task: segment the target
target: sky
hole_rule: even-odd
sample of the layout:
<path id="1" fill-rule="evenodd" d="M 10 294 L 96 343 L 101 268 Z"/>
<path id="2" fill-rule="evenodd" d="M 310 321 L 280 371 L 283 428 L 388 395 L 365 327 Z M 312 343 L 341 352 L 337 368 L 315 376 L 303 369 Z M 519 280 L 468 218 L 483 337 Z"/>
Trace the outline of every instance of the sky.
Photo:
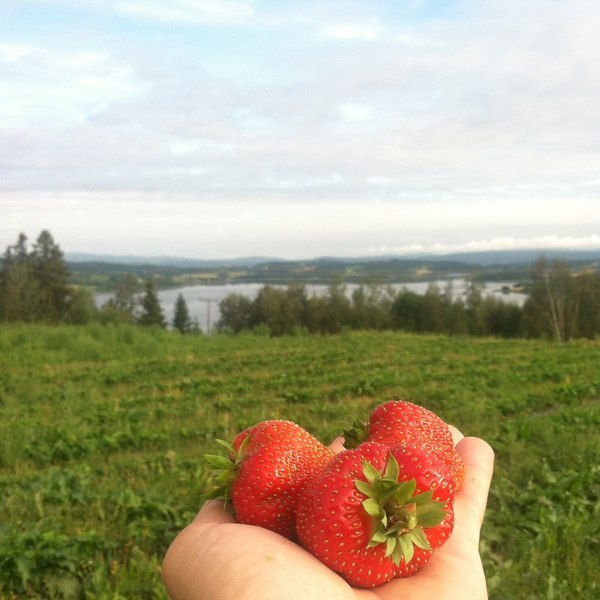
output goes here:
<path id="1" fill-rule="evenodd" d="M 524 248 L 600 248 L 600 3 L 596 0 L 348 0 L 2 0 L 0 11 L 0 251 L 16 241 L 21 231 L 33 242 L 47 228 L 64 252 L 216 259 L 258 255 L 300 260 L 322 256 L 369 256 Z"/>

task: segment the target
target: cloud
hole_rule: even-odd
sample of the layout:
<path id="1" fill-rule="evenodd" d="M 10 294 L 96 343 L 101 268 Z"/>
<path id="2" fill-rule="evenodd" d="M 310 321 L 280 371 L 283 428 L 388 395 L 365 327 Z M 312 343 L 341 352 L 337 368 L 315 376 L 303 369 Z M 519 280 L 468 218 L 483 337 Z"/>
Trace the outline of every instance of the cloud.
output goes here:
<path id="1" fill-rule="evenodd" d="M 431 240 L 451 246 L 470 240 L 530 240 L 556 234 L 560 239 L 589 237 L 600 220 L 598 209 L 597 82 L 600 78 L 597 4 L 584 0 L 481 3 L 473 0 L 447 5 L 440 17 L 427 3 L 337 2 L 318 3 L 204 2 L 165 0 L 91 0 L 85 3 L 62 0 L 72 19 L 57 19 L 52 32 L 41 35 L 35 27 L 23 28 L 0 43 L 0 203 L 11 210 L 12 225 L 27 222 L 12 200 L 32 197 L 55 208 L 38 210 L 57 227 L 61 216 L 66 237 L 76 207 L 81 205 L 81 231 L 93 210 L 99 223 L 112 213 L 131 221 L 137 213 L 148 232 L 158 232 L 166 214 L 174 232 L 181 228 L 191 240 L 194 236 L 186 221 L 208 222 L 211 231 L 226 231 L 246 246 L 277 239 L 286 252 L 301 252 L 302 243 L 325 249 L 330 243 L 346 253 L 363 253 L 369 248 L 431 247 Z M 120 210 L 106 209 L 108 197 L 118 199 Z M 214 235 L 207 251 L 224 245 Z"/>
<path id="2" fill-rule="evenodd" d="M 90 50 L 76 50 L 37 45 L 3 44 L 0 48 L 0 72 L 3 76 L 0 85 L 0 112 L 3 116 L 3 125 L 22 126 L 33 123 L 37 131 L 43 134 L 44 128 L 55 123 L 73 124 L 83 122 L 88 115 L 101 110 L 113 103 L 132 99 L 143 91 L 143 86 L 137 81 L 130 67 L 113 59 L 109 54 Z"/>
<path id="3" fill-rule="evenodd" d="M 381 25 L 374 23 L 345 23 L 343 24 L 335 24 L 325 28 L 323 32 L 325 36 L 342 40 L 352 40 L 371 41 L 381 39 L 385 34 L 385 30 Z"/>
<path id="4" fill-rule="evenodd" d="M 211 1 L 193 0 L 127 0 L 110 3 L 113 10 L 118 13 L 159 22 L 170 22 L 208 24 L 238 23 L 254 14 L 251 4 L 241 1 L 215 0 Z"/>
<path id="5" fill-rule="evenodd" d="M 340 106 L 340 111 L 343 119 L 350 122 L 363 122 L 372 120 L 376 115 L 376 111 L 371 107 L 363 104 L 349 103 L 345 103 Z"/>
<path id="6" fill-rule="evenodd" d="M 370 253 L 375 255 L 388 254 L 406 255 L 411 254 L 431 254 L 444 255 L 454 253 L 511 250 L 538 250 L 550 249 L 573 250 L 596 250 L 600 248 L 600 236 L 594 235 L 580 237 L 551 235 L 531 238 L 516 238 L 510 237 L 478 240 L 454 244 L 437 243 L 429 245 L 415 244 L 403 246 L 388 247 L 382 246 L 370 248 Z"/>
<path id="7" fill-rule="evenodd" d="M 70 192 L 5 194 L 3 202 L 4 218 L 0 227 L 0 239 L 11 244 L 19 231 L 24 231 L 32 237 L 45 228 L 49 229 L 65 251 L 102 251 L 115 254 L 130 253 L 145 255 L 168 254 L 209 257 L 258 254 L 276 255 L 285 258 L 312 258 L 325 254 L 351 256 L 424 252 L 442 253 L 491 249 L 548 247 L 581 248 L 600 247 L 596 224 L 592 219 L 585 228 L 561 199 L 534 203 L 520 199 L 492 206 L 465 201 L 440 204 L 437 200 L 404 202 L 367 202 L 360 200 L 340 201 L 335 194 L 322 197 L 319 202 L 307 202 L 304 197 L 292 200 L 282 187 L 280 193 L 269 198 L 256 197 L 250 202 L 240 196 L 206 192 L 201 198 L 196 195 L 155 192 Z M 596 210 L 594 200 L 582 207 L 589 212 Z"/>
<path id="8" fill-rule="evenodd" d="M 33 54 L 38 50 L 34 45 L 18 44 L 9 44 L 5 43 L 0 45 L 0 61 L 10 64 L 15 63 L 27 56 Z"/>
<path id="9" fill-rule="evenodd" d="M 124 16 L 142 21 L 149 21 L 159 23 L 177 23 L 186 25 L 195 24 L 220 24 L 237 23 L 252 16 L 254 12 L 253 2 L 249 2 L 242 0 L 86 0 L 84 9 Z M 41 0 L 47 4 L 63 5 L 77 10 L 83 8 L 78 0 Z"/>

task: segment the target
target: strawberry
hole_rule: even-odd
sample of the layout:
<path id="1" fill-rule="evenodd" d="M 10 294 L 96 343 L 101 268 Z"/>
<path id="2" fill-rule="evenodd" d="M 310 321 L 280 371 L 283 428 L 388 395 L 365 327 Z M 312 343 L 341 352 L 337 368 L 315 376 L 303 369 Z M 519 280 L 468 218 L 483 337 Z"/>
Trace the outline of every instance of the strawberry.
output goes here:
<path id="1" fill-rule="evenodd" d="M 368 423 L 364 424 L 356 419 L 352 429 L 344 430 L 345 444 L 346 448 L 353 448 L 365 441 L 375 441 L 389 446 L 393 446 L 401 443 L 413 446 L 421 446 L 430 451 L 437 453 L 448 465 L 452 469 L 454 491 L 458 490 L 464 478 L 464 465 L 454 446 L 452 435 L 448 426 L 443 420 L 432 412 L 422 407 L 406 401 L 389 401 L 374 408 L 370 413 Z"/>
<path id="2" fill-rule="evenodd" d="M 415 479 L 416 483 L 415 493 L 420 494 L 431 490 L 433 499 L 445 502 L 451 501 L 457 492 L 454 486 L 453 473 L 451 466 L 441 459 L 439 454 L 423 445 L 408 445 L 400 444 L 392 447 L 392 455 L 401 466 L 403 479 Z"/>
<path id="3" fill-rule="evenodd" d="M 223 499 L 227 504 L 230 499 L 237 519 L 242 523 L 264 527 L 289 538 L 293 537 L 295 532 L 295 512 L 299 497 L 307 483 L 320 473 L 333 455 L 333 451 L 321 443 L 300 426 L 290 421 L 278 420 L 269 420 L 257 424 L 241 432 L 231 444 L 219 440 L 229 451 L 229 458 L 216 455 L 205 455 L 208 466 L 221 471 L 215 478 L 218 487 L 204 496 L 208 499 Z"/>
<path id="4" fill-rule="evenodd" d="M 440 524 L 427 530 L 426 535 L 432 551 L 418 547 L 414 549 L 415 554 L 412 561 L 403 563 L 395 576 L 404 577 L 412 574 L 431 558 L 432 552 L 442 546 L 452 533 L 454 521 L 453 503 L 456 492 L 455 485 L 455 474 L 452 466 L 447 464 L 438 454 L 424 447 L 399 445 L 392 448 L 392 456 L 401 466 L 402 480 L 415 479 L 415 489 L 414 494 L 423 494 L 430 491 L 433 500 L 444 503 L 444 508 L 446 515 Z"/>
<path id="5" fill-rule="evenodd" d="M 335 456 L 323 471 L 305 489 L 298 504 L 296 520 L 298 538 L 304 547 L 353 586 L 368 588 L 377 586 L 394 578 L 412 574 L 430 559 L 434 551 L 447 540 L 453 529 L 453 495 L 448 466 L 435 454 L 422 447 L 409 447 L 402 444 L 391 448 L 376 442 L 364 442 L 357 448 L 343 451 Z"/>

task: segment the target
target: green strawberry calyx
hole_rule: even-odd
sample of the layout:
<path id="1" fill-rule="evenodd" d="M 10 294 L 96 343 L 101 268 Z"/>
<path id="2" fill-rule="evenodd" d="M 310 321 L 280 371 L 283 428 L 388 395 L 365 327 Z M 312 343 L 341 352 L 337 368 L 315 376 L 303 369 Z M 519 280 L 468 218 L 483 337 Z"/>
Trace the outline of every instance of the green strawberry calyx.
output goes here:
<path id="1" fill-rule="evenodd" d="M 241 444 L 237 451 L 232 444 L 223 440 L 217 439 L 216 442 L 226 448 L 229 452 L 229 458 L 220 455 L 212 454 L 205 454 L 204 459 L 208 468 L 214 471 L 213 481 L 216 485 L 216 487 L 202 496 L 206 500 L 223 500 L 227 506 L 231 498 L 231 492 L 233 484 L 236 480 L 239 467 L 241 462 L 247 454 L 247 446 L 250 438 L 246 437 Z"/>
<path id="2" fill-rule="evenodd" d="M 382 544 L 386 545 L 385 557 L 391 557 L 397 567 L 403 559 L 406 565 L 413 559 L 415 546 L 427 550 L 432 551 L 424 529 L 439 525 L 446 516 L 445 503 L 432 499 L 432 490 L 415 495 L 416 479 L 399 483 L 400 468 L 394 456 L 391 454 L 384 471 L 380 472 L 367 461 L 363 459 L 363 471 L 366 481 L 359 479 L 355 481 L 356 488 L 367 497 L 362 503 L 365 511 L 377 522 L 367 548 L 372 548 Z"/>
<path id="3" fill-rule="evenodd" d="M 368 439 L 370 426 L 368 422 L 364 422 L 355 417 L 352 426 L 348 429 L 344 429 L 342 433 L 344 440 L 343 446 L 347 449 L 355 449 Z"/>

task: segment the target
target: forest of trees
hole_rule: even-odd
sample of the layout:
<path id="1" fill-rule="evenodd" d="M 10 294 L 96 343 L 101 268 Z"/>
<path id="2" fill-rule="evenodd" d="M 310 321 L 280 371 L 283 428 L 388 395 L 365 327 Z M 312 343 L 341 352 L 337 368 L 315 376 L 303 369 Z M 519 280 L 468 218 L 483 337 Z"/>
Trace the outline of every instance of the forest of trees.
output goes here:
<path id="1" fill-rule="evenodd" d="M 217 325 L 217 331 L 235 333 L 256 330 L 275 336 L 303 333 L 314 334 L 336 334 L 346 329 L 397 330 L 419 333 L 508 337 L 539 337 L 561 341 L 584 337 L 592 339 L 600 334 L 600 272 L 590 268 L 573 271 L 565 261 L 555 260 L 550 263 L 541 256 L 531 270 L 528 298 L 522 306 L 485 294 L 485 285 L 474 271 L 468 278 L 466 292 L 461 295 L 455 294 L 450 280 L 443 289 L 432 282 L 423 295 L 404 289 L 397 291 L 374 280 L 358 287 L 350 295 L 341 279 L 335 278 L 324 295 L 309 295 L 304 284 L 293 283 L 285 287 L 264 285 L 254 299 L 232 293 L 220 302 L 221 317 Z M 69 285 L 69 271 L 62 252 L 49 231 L 43 230 L 29 249 L 26 235 L 21 233 L 14 245 L 8 246 L 0 262 L 0 322 L 34 322 L 83 324 L 94 320 L 103 323 L 124 323 L 165 328 L 169 326 L 183 334 L 200 332 L 199 324 L 191 318 L 182 293 L 176 301 L 172 322 L 168 323 L 158 297 L 154 279 L 150 276 L 143 284 L 133 273 L 123 276 L 113 297 L 98 310 L 91 291 L 86 287 Z"/>
<path id="2" fill-rule="evenodd" d="M 391 287 L 379 285 L 375 282 L 360 286 L 349 295 L 341 280 L 329 285 L 328 293 L 320 296 L 309 296 L 303 284 L 291 284 L 286 289 L 267 285 L 262 287 L 254 300 L 238 294 L 231 294 L 220 302 L 221 319 L 216 327 L 221 331 L 241 332 L 261 327 L 273 336 L 300 333 L 336 334 L 345 329 L 398 330 L 420 333 L 507 337 L 540 337 L 562 341 L 583 337 L 592 339 L 600 333 L 600 274 L 592 270 L 571 271 L 566 263 L 555 259 L 551 265 L 541 257 L 532 268 L 530 295 L 522 307 L 485 293 L 485 285 L 475 272 L 469 275 L 465 295 L 455 295 L 450 280 L 442 290 L 436 283 L 430 284 L 425 294 L 418 294 L 405 288 L 396 293 Z"/>
<path id="3" fill-rule="evenodd" d="M 69 286 L 69 272 L 60 249 L 49 232 L 44 229 L 29 250 L 26 234 L 21 233 L 16 243 L 8 247 L 2 259 L 0 274 L 0 317 L 2 321 L 43 322 L 49 323 L 68 322 L 77 322 L 79 313 L 83 306 L 89 299 L 93 304 L 93 298 L 83 290 L 74 289 Z"/>
<path id="4" fill-rule="evenodd" d="M 169 326 L 160 303 L 156 286 L 152 276 L 146 279 L 143 292 L 141 292 L 139 280 L 134 276 L 129 274 L 124 276 L 118 286 L 114 296 L 107 301 L 96 313 L 95 319 L 105 324 L 110 323 L 122 323 L 135 324 L 143 326 L 157 326 L 164 329 Z M 191 317 L 184 296 L 180 293 L 175 304 L 173 318 L 170 324 L 174 330 L 178 330 L 181 334 L 200 333 L 200 327 Z"/>
<path id="5" fill-rule="evenodd" d="M 92 292 L 88 288 L 69 285 L 69 270 L 60 247 L 55 242 L 49 231 L 43 230 L 29 250 L 27 235 L 21 232 L 16 243 L 7 247 L 0 263 L 0 322 L 32 322 L 84 324 L 94 320 L 105 323 L 119 322 L 166 328 L 168 324 L 161 306 L 153 279 L 147 278 L 144 292 L 140 293 L 139 279 L 131 275 L 125 276 L 119 285 L 115 294 L 101 309 L 97 309 Z M 198 330 L 197 325 L 191 320 L 185 300 L 181 294 L 175 307 L 172 326 L 183 334 Z"/>

